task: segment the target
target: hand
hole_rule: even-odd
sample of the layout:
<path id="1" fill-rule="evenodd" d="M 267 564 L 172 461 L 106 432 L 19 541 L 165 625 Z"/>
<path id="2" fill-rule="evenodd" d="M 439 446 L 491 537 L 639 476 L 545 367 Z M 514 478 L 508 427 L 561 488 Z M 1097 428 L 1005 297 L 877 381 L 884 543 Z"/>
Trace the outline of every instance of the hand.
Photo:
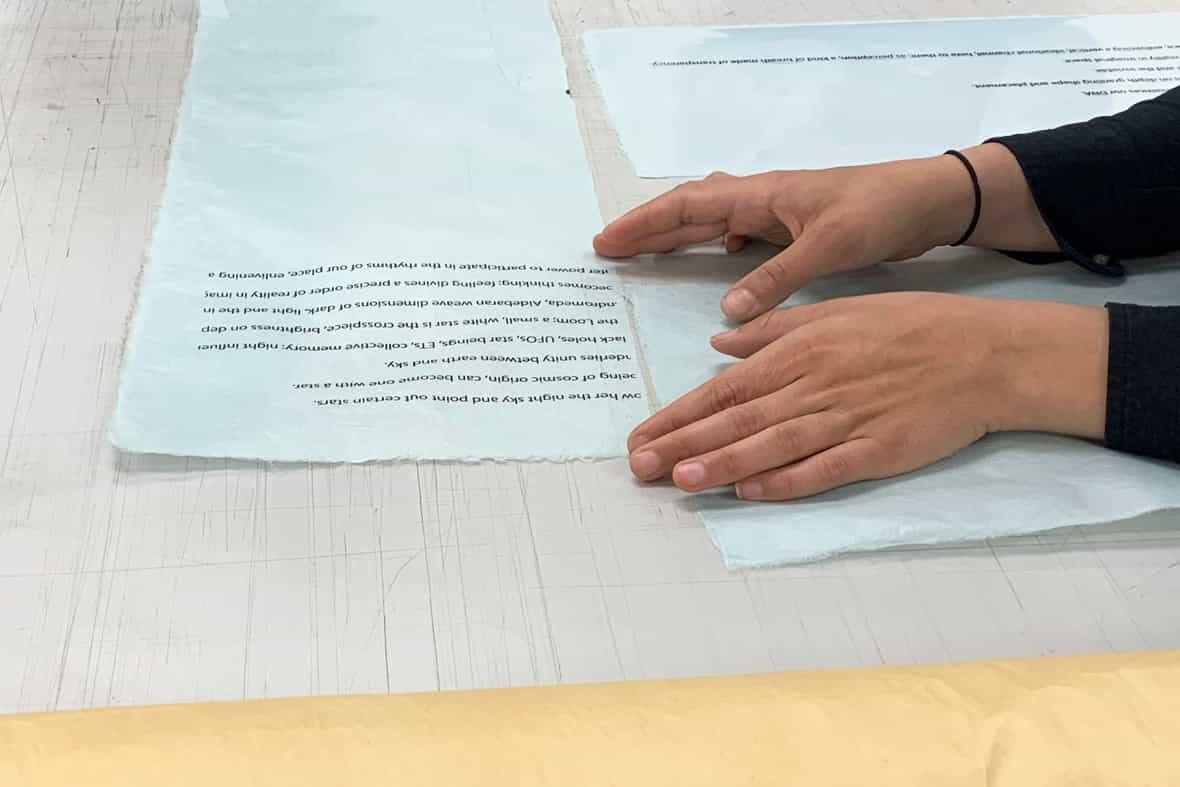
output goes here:
<path id="1" fill-rule="evenodd" d="M 852 482 L 886 477 L 917 469 L 952 454 L 992 431 L 1037 430 L 1101 439 L 1104 429 L 1108 325 L 1105 309 L 1062 304 L 996 300 L 928 293 L 894 293 L 843 299 L 774 311 L 712 340 L 716 350 L 743 359 L 639 425 L 628 440 L 632 472 L 643 481 L 670 477 L 687 492 L 734 484 L 741 498 L 779 500 L 813 495 Z"/>
<path id="2" fill-rule="evenodd" d="M 722 299 L 722 311 L 733 320 L 749 319 L 773 308 L 815 277 L 886 261 L 916 257 L 936 246 L 956 242 L 968 227 L 974 206 L 974 194 L 966 168 L 950 156 L 817 171 L 772 172 L 743 178 L 717 172 L 702 181 L 686 183 L 620 217 L 594 239 L 594 249 L 605 257 L 621 257 L 662 252 L 722 238 L 728 252 L 738 251 L 751 236 L 788 247 L 735 284 Z M 979 175 L 984 192 L 983 211 L 971 243 L 1013 250 L 1054 250 L 1057 245 L 1040 217 L 1016 159 L 1001 145 L 991 144 L 966 150 Z"/>

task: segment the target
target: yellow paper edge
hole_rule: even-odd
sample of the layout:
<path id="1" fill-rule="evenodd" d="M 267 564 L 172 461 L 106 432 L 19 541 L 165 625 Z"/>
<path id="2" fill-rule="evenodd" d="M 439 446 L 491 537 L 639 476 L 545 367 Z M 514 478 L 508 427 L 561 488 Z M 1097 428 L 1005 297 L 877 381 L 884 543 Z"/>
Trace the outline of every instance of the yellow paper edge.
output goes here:
<path id="1" fill-rule="evenodd" d="M 389 696 L 331 697 L 127 708 L 0 717 L 0 785 L 35 787 L 198 785 L 204 787 L 335 785 L 645 785 L 907 785 L 1180 785 L 1180 651 L 857 670 L 833 670 L 712 678 Z"/>

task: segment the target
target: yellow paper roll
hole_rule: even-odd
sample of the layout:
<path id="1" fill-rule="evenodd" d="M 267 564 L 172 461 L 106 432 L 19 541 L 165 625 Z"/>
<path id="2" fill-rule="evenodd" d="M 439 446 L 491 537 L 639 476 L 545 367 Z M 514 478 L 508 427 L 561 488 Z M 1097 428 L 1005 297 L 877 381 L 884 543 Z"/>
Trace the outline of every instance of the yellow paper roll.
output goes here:
<path id="1" fill-rule="evenodd" d="M 446 786 L 529 785 L 575 786 L 814 785 L 977 787 L 1048 785 L 1180 785 L 1180 652 L 1166 652 L 900 668 L 805 672 L 736 677 L 394 696 L 341 697 L 167 706 L 0 717 L 0 785 L 28 787 L 159 787 L 280 787 L 346 785 Z"/>

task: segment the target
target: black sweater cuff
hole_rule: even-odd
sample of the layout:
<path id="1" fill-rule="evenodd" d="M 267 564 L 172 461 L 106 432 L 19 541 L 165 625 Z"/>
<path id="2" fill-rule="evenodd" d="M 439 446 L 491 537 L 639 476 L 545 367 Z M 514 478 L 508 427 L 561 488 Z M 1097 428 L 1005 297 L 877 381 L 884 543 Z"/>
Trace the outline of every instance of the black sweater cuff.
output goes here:
<path id="1" fill-rule="evenodd" d="M 1180 461 L 1180 389 L 1177 370 L 1180 365 L 1180 307 L 1149 307 L 1112 303 L 1107 305 L 1110 325 L 1105 441 L 1108 447 L 1121 451 L 1173 461 Z"/>
<path id="2" fill-rule="evenodd" d="M 1121 276 L 1123 272 L 1119 259 L 1155 256 L 1180 249 L 1180 221 L 1176 221 L 1180 201 L 1180 87 L 1153 99 L 1139 103 L 1121 113 L 1055 129 L 988 139 L 1006 147 L 1018 161 L 1040 213 L 1063 253 L 1059 255 L 1011 254 L 1030 263 L 1069 259 L 1085 268 L 1106 275 Z"/>

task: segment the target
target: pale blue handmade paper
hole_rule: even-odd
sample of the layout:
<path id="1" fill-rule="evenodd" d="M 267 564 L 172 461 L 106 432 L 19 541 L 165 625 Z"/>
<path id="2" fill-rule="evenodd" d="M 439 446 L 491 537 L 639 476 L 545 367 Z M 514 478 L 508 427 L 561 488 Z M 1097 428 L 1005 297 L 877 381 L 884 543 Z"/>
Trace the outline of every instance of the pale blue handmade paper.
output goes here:
<path id="1" fill-rule="evenodd" d="M 1043 127 L 1117 109 L 1180 82 L 1180 14 L 1131 17 L 1052 18 L 782 27 L 597 31 L 586 36 L 587 49 L 624 148 L 642 176 L 698 174 L 720 169 L 742 172 L 832 165 L 939 152 L 1002 132 Z M 726 492 L 686 497 L 681 504 L 700 513 L 729 567 L 736 568 L 813 560 L 844 552 L 978 539 L 1114 521 L 1180 506 L 1180 470 L 1172 465 L 1115 453 L 1086 442 L 1053 436 L 1021 434 L 989 437 L 948 460 L 904 477 L 855 485 L 804 501 L 781 504 L 748 503 Z M 895 264 L 819 281 L 793 297 L 787 305 L 882 291 L 929 290 L 1008 298 L 1049 299 L 1094 304 L 1115 301 L 1149 304 L 1180 304 L 1180 260 L 1134 263 L 1125 283 L 1111 282 L 1068 265 L 1034 267 L 982 252 L 942 252 L 920 262 Z M 737 258 L 695 253 L 634 262 L 624 273 L 655 394 L 665 403 L 704 381 L 727 361 L 709 348 L 708 337 L 723 328 L 718 304 L 727 287 L 760 259 L 757 251 Z M 1043 80 L 1094 80 L 1103 84 L 975 88 L 979 85 Z M 861 60 L 859 54 L 934 53 L 933 57 Z M 942 57 L 941 52 L 981 53 L 970 57 Z"/>
<path id="2" fill-rule="evenodd" d="M 730 569 L 814 560 L 844 552 L 899 546 L 973 540 L 1121 520 L 1147 512 L 1180 508 L 1180 467 L 1122 454 L 1079 440 L 1046 435 L 1011 434 L 992 436 L 929 468 L 894 479 L 858 484 L 804 501 L 774 504 L 743 502 L 727 492 L 685 497 L 683 506 L 699 512 Z M 875 292 L 928 290 L 985 296 L 1098 304 L 1113 301 L 1158 305 L 1180 303 L 1180 259 L 1132 263 L 1127 281 L 1117 285 L 1070 265 L 1028 266 L 985 252 L 941 252 L 921 261 L 891 264 L 818 281 L 788 301 L 788 305 Z M 731 360 L 710 349 L 709 336 L 725 328 L 718 304 L 728 285 L 760 260 L 756 252 L 735 257 L 696 253 L 630 263 L 624 275 L 656 396 L 664 403 L 700 384 Z"/>
<path id="3" fill-rule="evenodd" d="M 112 437 L 120 447 L 142 452 L 287 460 L 558 458 L 616 456 L 647 405 L 620 297 L 588 242 L 601 223 L 546 0 L 340 0 L 205 0 L 162 202 L 128 346 Z"/>
<path id="4" fill-rule="evenodd" d="M 707 28 L 652 28 L 594 31 L 585 35 L 585 47 L 627 156 L 642 177 L 703 175 L 716 169 L 745 174 L 782 167 L 805 168 L 845 165 L 933 154 L 1001 134 L 1051 127 L 1119 109 L 1180 83 L 1180 13 L 1074 17 L 1037 17 L 811 25 Z"/>

